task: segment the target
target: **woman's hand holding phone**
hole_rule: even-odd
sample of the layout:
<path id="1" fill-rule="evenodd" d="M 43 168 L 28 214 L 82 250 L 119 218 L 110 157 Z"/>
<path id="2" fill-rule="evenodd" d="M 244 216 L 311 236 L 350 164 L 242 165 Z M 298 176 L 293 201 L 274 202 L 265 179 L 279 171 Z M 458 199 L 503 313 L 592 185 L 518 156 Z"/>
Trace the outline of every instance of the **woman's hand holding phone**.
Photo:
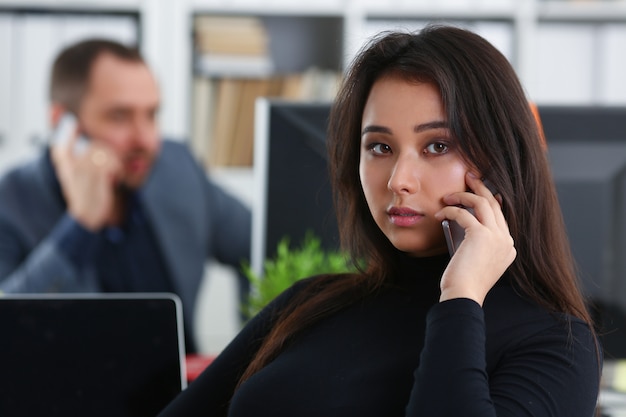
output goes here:
<path id="1" fill-rule="evenodd" d="M 514 260 L 516 256 L 516 249 L 498 199 L 481 180 L 469 172 L 466 176 L 466 182 L 471 192 L 458 192 L 445 197 L 444 202 L 448 205 L 435 215 L 441 220 L 455 221 L 465 232 L 465 237 L 452 257 L 442 277 L 440 301 L 456 298 L 470 298 L 482 305 L 486 295 Z M 464 208 L 471 208 L 473 213 Z"/>
<path id="2" fill-rule="evenodd" d="M 115 154 L 103 144 L 97 141 L 92 141 L 79 134 L 79 130 L 74 115 L 65 115 L 56 130 L 51 149 L 52 160 L 67 204 L 67 210 L 82 226 L 92 231 L 97 231 L 109 224 L 114 216 L 116 199 L 115 194 L 116 186 L 121 170 L 121 164 Z"/>

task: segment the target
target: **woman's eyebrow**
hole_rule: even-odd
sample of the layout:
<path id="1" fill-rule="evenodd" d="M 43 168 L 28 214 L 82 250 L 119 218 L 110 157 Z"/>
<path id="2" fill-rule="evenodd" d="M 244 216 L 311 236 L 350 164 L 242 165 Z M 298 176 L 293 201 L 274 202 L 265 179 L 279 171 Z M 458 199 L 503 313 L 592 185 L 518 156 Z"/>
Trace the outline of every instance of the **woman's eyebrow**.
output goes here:
<path id="1" fill-rule="evenodd" d="M 392 133 L 391 129 L 388 128 L 383 126 L 375 125 L 367 125 L 362 131 L 361 136 L 365 135 L 367 133 L 383 133 L 390 134 Z"/>
<path id="2" fill-rule="evenodd" d="M 414 126 L 413 131 L 416 133 L 420 133 L 428 130 L 439 129 L 449 129 L 449 124 L 444 121 L 433 121 Z M 386 127 L 378 125 L 368 125 L 363 129 L 361 134 L 362 136 L 368 133 L 380 133 L 391 134 L 392 130 Z"/>
<path id="3" fill-rule="evenodd" d="M 434 122 L 423 123 L 425 124 L 416 125 L 413 130 L 415 133 L 419 133 L 427 130 L 440 129 L 449 129 L 450 127 L 448 123 L 444 121 L 432 121 Z"/>

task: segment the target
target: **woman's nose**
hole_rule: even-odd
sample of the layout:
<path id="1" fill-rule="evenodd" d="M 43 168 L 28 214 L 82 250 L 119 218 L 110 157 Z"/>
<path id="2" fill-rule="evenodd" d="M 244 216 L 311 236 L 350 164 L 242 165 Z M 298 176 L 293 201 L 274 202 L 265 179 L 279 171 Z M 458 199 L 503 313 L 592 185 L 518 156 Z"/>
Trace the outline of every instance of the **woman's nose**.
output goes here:
<path id="1" fill-rule="evenodd" d="M 395 164 L 388 182 L 388 189 L 396 194 L 411 194 L 416 192 L 420 189 L 419 176 L 419 159 L 413 156 L 407 155 L 398 158 Z"/>

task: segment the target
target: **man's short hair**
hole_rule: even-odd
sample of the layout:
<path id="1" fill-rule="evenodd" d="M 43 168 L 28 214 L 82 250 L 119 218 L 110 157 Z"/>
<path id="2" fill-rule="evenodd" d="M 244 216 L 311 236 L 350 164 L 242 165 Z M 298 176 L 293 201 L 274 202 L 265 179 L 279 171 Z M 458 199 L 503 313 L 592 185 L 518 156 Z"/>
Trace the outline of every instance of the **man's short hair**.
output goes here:
<path id="1" fill-rule="evenodd" d="M 53 64 L 50 82 L 49 97 L 51 103 L 62 104 L 71 111 L 77 113 L 82 99 L 87 89 L 92 66 L 101 55 L 108 54 L 125 61 L 140 63 L 146 63 L 137 48 L 124 45 L 118 42 L 106 39 L 89 39 L 69 46 L 60 52 Z"/>

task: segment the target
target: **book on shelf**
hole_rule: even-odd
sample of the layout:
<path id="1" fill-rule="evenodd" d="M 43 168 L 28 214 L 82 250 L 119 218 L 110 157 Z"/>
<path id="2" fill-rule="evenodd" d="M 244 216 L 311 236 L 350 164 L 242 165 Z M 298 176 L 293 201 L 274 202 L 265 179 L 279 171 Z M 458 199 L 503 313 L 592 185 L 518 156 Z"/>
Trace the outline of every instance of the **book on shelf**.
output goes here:
<path id="1" fill-rule="evenodd" d="M 228 140 L 214 140 L 210 141 L 209 150 L 209 161 L 210 165 L 223 165 L 230 161 L 233 148 L 237 117 L 245 111 L 240 106 L 240 99 L 243 89 L 243 85 L 242 80 L 230 78 L 223 78 L 217 85 L 217 101 L 214 116 L 215 117 L 211 134 L 211 138 L 228 138 Z M 213 115 L 206 115 L 210 117 Z"/>
<path id="2" fill-rule="evenodd" d="M 215 112 L 216 91 L 214 82 L 206 77 L 194 77 L 192 81 L 192 103 L 191 126 L 191 147 L 194 154 L 203 159 L 205 155 L 209 155 L 209 141 L 205 139 L 211 136 L 213 117 L 207 117 Z"/>
<path id="3" fill-rule="evenodd" d="M 240 167 L 251 166 L 253 161 L 254 115 L 255 102 L 258 97 L 273 97 L 296 101 L 309 100 L 332 100 L 336 94 L 340 73 L 324 70 L 312 69 L 302 73 L 256 78 L 240 78 L 234 77 L 212 78 L 196 76 L 193 95 L 194 99 L 192 133 L 192 146 L 197 156 L 207 167 L 240 166 Z"/>

